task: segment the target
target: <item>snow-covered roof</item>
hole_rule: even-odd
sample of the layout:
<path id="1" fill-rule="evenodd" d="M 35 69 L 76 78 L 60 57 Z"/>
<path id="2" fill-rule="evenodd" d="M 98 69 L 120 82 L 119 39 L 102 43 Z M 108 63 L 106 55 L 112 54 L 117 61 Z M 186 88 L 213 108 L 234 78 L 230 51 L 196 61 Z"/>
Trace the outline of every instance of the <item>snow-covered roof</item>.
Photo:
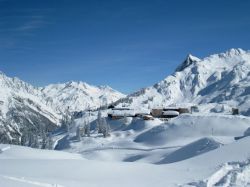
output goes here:
<path id="1" fill-rule="evenodd" d="M 131 110 L 133 109 L 127 108 L 112 108 L 112 110 Z"/>
<path id="2" fill-rule="evenodd" d="M 113 116 L 134 116 L 135 115 L 135 111 L 133 110 L 113 110 L 108 113 L 109 114 Z"/>
<path id="3" fill-rule="evenodd" d="M 169 111 L 163 111 L 162 114 L 165 115 L 177 115 L 175 116 L 179 115 L 179 112 L 175 111 L 167 110 Z"/>

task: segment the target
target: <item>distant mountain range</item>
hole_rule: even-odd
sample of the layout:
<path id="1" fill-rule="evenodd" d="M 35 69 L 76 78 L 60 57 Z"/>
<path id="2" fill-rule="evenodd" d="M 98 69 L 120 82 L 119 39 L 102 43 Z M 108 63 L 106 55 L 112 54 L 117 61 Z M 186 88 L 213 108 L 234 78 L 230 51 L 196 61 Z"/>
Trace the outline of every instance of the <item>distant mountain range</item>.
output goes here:
<path id="1" fill-rule="evenodd" d="M 183 106 L 200 105 L 203 110 L 207 110 L 215 112 L 222 112 L 225 108 L 238 107 L 243 115 L 250 115 L 250 51 L 245 51 L 241 49 L 232 49 L 224 53 L 212 55 L 203 59 L 202 60 L 189 54 L 182 64 L 179 65 L 174 73 L 158 83 L 152 86 L 140 90 L 127 96 L 107 86 L 102 86 L 96 87 L 83 82 L 69 82 L 62 84 L 52 84 L 42 88 L 35 87 L 17 78 L 10 78 L 0 72 L 0 143 L 19 143 L 21 135 L 25 130 L 36 134 L 45 129 L 51 130 L 57 127 L 63 113 L 67 108 L 71 112 L 78 111 L 82 111 L 89 108 L 95 108 L 113 103 L 117 106 L 127 106 L 138 109 L 172 106 L 178 105 Z"/>
<path id="2" fill-rule="evenodd" d="M 125 95 L 115 90 L 108 86 L 98 86 L 98 87 L 90 85 L 84 82 L 75 82 L 71 81 L 66 83 L 60 84 L 52 84 L 40 89 L 45 96 L 46 103 L 52 108 L 56 111 L 64 111 L 69 107 L 70 111 L 82 111 L 89 108 L 97 108 L 101 106 L 107 105 L 118 100 L 119 99 L 125 97 Z"/>
<path id="3" fill-rule="evenodd" d="M 35 87 L 17 78 L 10 78 L 0 72 L 0 142 L 5 143 L 20 143 L 20 137 L 24 131 L 28 131 L 34 134 L 39 134 L 43 130 L 49 131 L 56 128 L 59 124 L 62 115 L 68 107 L 70 112 L 84 110 L 88 108 L 94 108 L 109 104 L 125 96 L 125 95 L 107 86 L 92 86 L 82 82 L 70 82 L 62 84 L 55 84 L 40 88 Z"/>

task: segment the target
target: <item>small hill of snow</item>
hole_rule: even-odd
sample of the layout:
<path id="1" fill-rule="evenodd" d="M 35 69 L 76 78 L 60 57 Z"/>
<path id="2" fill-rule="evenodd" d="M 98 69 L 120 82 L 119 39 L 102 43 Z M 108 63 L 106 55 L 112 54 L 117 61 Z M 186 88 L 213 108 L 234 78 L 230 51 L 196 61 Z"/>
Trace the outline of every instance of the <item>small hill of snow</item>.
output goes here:
<path id="1" fill-rule="evenodd" d="M 232 140 L 234 136 L 241 136 L 248 127 L 250 123 L 250 119 L 246 117 L 236 116 L 223 115 L 219 115 L 215 114 L 207 115 L 202 114 L 198 115 L 192 114 L 194 115 L 182 115 L 174 119 L 167 123 L 156 126 L 138 135 L 134 140 L 135 142 L 153 146 L 160 146 L 168 144 L 170 141 L 172 145 L 177 145 L 182 144 L 182 139 L 184 142 L 191 138 L 194 139 L 199 139 L 199 137 L 215 136 L 220 137 L 231 137 Z M 226 142 L 229 141 L 233 141 L 227 138 Z"/>
<path id="2" fill-rule="evenodd" d="M 203 154 L 209 151 L 216 149 L 222 145 L 211 138 L 202 138 L 198 140 L 182 147 L 179 149 L 169 154 L 163 159 L 157 164 L 164 164 L 176 162 L 190 158 L 198 155 Z"/>
<path id="3" fill-rule="evenodd" d="M 54 138 L 60 141 L 57 141 L 56 149 L 82 154 L 84 158 L 94 160 L 124 162 L 160 163 L 166 157 L 166 163 L 175 162 L 179 162 L 184 159 L 194 157 L 198 155 L 212 150 L 219 147 L 221 145 L 226 145 L 235 141 L 235 137 L 243 135 L 250 125 L 250 121 L 249 117 L 217 114 L 183 114 L 178 117 L 172 119 L 168 121 L 162 121 L 158 119 L 145 121 L 139 118 L 127 118 L 115 120 L 106 117 L 106 120 L 110 126 L 111 130 L 110 136 L 104 139 L 102 135 L 96 132 L 96 122 L 94 119 L 90 125 L 91 132 L 90 137 L 83 136 L 80 140 L 76 138 L 76 126 L 82 127 L 85 117 L 77 119 L 69 134 L 61 134 Z M 93 117 L 92 113 L 90 116 Z"/>
<path id="4" fill-rule="evenodd" d="M 235 142 L 197 156 L 174 163 L 158 165 L 141 163 L 117 162 L 103 162 L 83 159 L 69 153 L 66 157 L 63 152 L 57 152 L 53 159 L 47 159 L 55 153 L 55 151 L 46 151 L 46 155 L 41 154 L 40 150 L 33 149 L 15 146 L 0 154 L 0 185 L 6 187 L 14 187 L 27 186 L 31 187 L 42 186 L 47 187 L 58 186 L 62 187 L 71 186 L 77 187 L 86 186 L 101 186 L 105 187 L 122 186 L 128 186 L 149 187 L 156 185 L 160 187 L 166 186 L 170 187 L 181 186 L 213 186 L 217 184 L 221 186 L 237 186 L 235 187 L 247 186 L 249 181 L 249 166 L 248 159 L 250 155 L 250 150 L 248 149 L 250 142 L 250 138 L 247 137 Z M 13 156 L 10 160 L 4 156 L 12 149 Z M 23 156 L 18 157 L 20 151 L 27 156 L 25 160 Z M 7 145 L 1 145 L 2 148 Z"/>
<path id="5" fill-rule="evenodd" d="M 202 179 L 190 182 L 186 184 L 179 186 L 210 186 L 208 187 L 217 186 L 223 186 L 221 187 L 232 186 L 238 187 L 245 186 L 249 186 L 249 172 L 250 174 L 249 161 L 250 153 L 248 147 L 249 145 L 250 137 L 247 137 L 228 145 L 222 147 L 215 150 L 187 160 L 179 163 L 180 164 L 184 163 L 190 165 L 194 164 L 200 168 L 207 176 Z M 211 161 L 207 165 L 205 161 Z"/>

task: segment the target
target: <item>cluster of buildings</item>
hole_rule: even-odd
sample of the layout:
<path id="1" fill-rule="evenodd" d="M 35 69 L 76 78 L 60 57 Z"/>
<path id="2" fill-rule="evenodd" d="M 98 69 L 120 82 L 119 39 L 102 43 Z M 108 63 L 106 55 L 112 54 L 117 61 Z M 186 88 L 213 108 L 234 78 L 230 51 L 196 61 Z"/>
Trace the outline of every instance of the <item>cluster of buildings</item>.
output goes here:
<path id="1" fill-rule="evenodd" d="M 167 120 L 171 118 L 173 118 L 185 113 L 194 113 L 199 112 L 198 106 L 191 106 L 190 108 L 172 107 L 160 108 L 156 108 L 149 110 L 145 112 L 137 111 L 136 110 L 124 107 L 118 108 L 113 107 L 109 107 L 110 111 L 108 113 L 108 117 L 114 120 L 119 119 L 126 117 L 139 117 L 145 120 L 153 120 L 154 118 L 158 118 L 162 120 Z M 231 115 L 238 115 L 239 113 L 239 109 L 237 108 L 231 108 Z"/>
<path id="2" fill-rule="evenodd" d="M 146 112 L 136 112 L 135 110 L 128 108 L 116 108 L 112 107 L 111 109 L 110 107 L 110 112 L 108 112 L 108 117 L 109 117 L 114 120 L 119 119 L 126 117 L 139 117 L 145 120 L 153 120 L 154 118 L 167 119 L 176 117 L 184 113 L 190 113 L 190 110 L 187 108 L 182 108 L 172 107 L 156 109 L 151 109 L 150 111 Z"/>

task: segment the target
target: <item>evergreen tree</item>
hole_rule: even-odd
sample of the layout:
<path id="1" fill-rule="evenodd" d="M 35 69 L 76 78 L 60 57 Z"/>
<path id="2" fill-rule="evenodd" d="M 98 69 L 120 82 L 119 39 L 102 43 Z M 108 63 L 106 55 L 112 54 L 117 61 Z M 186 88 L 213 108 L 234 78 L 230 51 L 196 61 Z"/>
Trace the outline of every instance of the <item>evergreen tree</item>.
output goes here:
<path id="1" fill-rule="evenodd" d="M 52 137 L 52 136 L 50 133 L 48 137 L 47 149 L 52 150 L 54 149 L 54 143 Z"/>
<path id="2" fill-rule="evenodd" d="M 110 127 L 105 118 L 102 118 L 101 128 L 102 130 L 103 137 L 105 138 L 109 136 L 110 136 Z"/>
<path id="3" fill-rule="evenodd" d="M 69 124 L 68 117 L 64 114 L 62 117 L 61 122 L 61 126 L 64 130 L 65 129 L 66 132 L 69 132 Z"/>
<path id="4" fill-rule="evenodd" d="M 35 148 L 39 148 L 39 143 L 37 134 L 36 136 L 35 134 L 34 139 L 33 146 L 31 147 Z"/>
<path id="5" fill-rule="evenodd" d="M 29 135 L 29 137 L 28 146 L 34 148 L 39 148 L 38 136 L 37 136 L 30 132 Z"/>
<path id="6" fill-rule="evenodd" d="M 23 146 L 26 146 L 27 145 L 29 140 L 28 133 L 26 130 L 24 131 L 23 132 L 21 138 L 20 144 Z"/>
<path id="7" fill-rule="evenodd" d="M 110 134 L 110 127 L 106 120 L 106 118 L 102 117 L 100 109 L 98 112 L 98 116 L 96 122 L 96 131 L 99 133 L 103 134 L 103 137 L 108 137 Z"/>
<path id="8" fill-rule="evenodd" d="M 98 133 L 102 133 L 101 125 L 102 123 L 102 117 L 100 109 L 98 112 L 98 116 L 96 122 L 96 130 Z"/>
<path id="9" fill-rule="evenodd" d="M 41 141 L 41 149 L 46 149 L 47 143 L 47 132 L 46 134 L 47 130 L 48 129 L 42 129 L 40 135 L 42 140 Z"/>
<path id="10" fill-rule="evenodd" d="M 61 122 L 61 127 L 66 130 L 66 132 L 70 133 L 69 132 L 71 124 L 72 126 L 73 119 L 69 110 L 69 106 L 65 111 L 65 112 L 62 117 Z"/>
<path id="11" fill-rule="evenodd" d="M 83 123 L 83 133 L 84 135 L 89 137 L 90 135 L 90 123 L 86 120 L 84 120 Z"/>
<path id="12" fill-rule="evenodd" d="M 47 145 L 47 137 L 45 133 L 42 137 L 41 148 L 42 149 L 46 149 Z"/>
<path id="13" fill-rule="evenodd" d="M 82 135 L 80 126 L 78 126 L 76 130 L 76 137 L 78 141 L 81 141 L 81 137 Z"/>

